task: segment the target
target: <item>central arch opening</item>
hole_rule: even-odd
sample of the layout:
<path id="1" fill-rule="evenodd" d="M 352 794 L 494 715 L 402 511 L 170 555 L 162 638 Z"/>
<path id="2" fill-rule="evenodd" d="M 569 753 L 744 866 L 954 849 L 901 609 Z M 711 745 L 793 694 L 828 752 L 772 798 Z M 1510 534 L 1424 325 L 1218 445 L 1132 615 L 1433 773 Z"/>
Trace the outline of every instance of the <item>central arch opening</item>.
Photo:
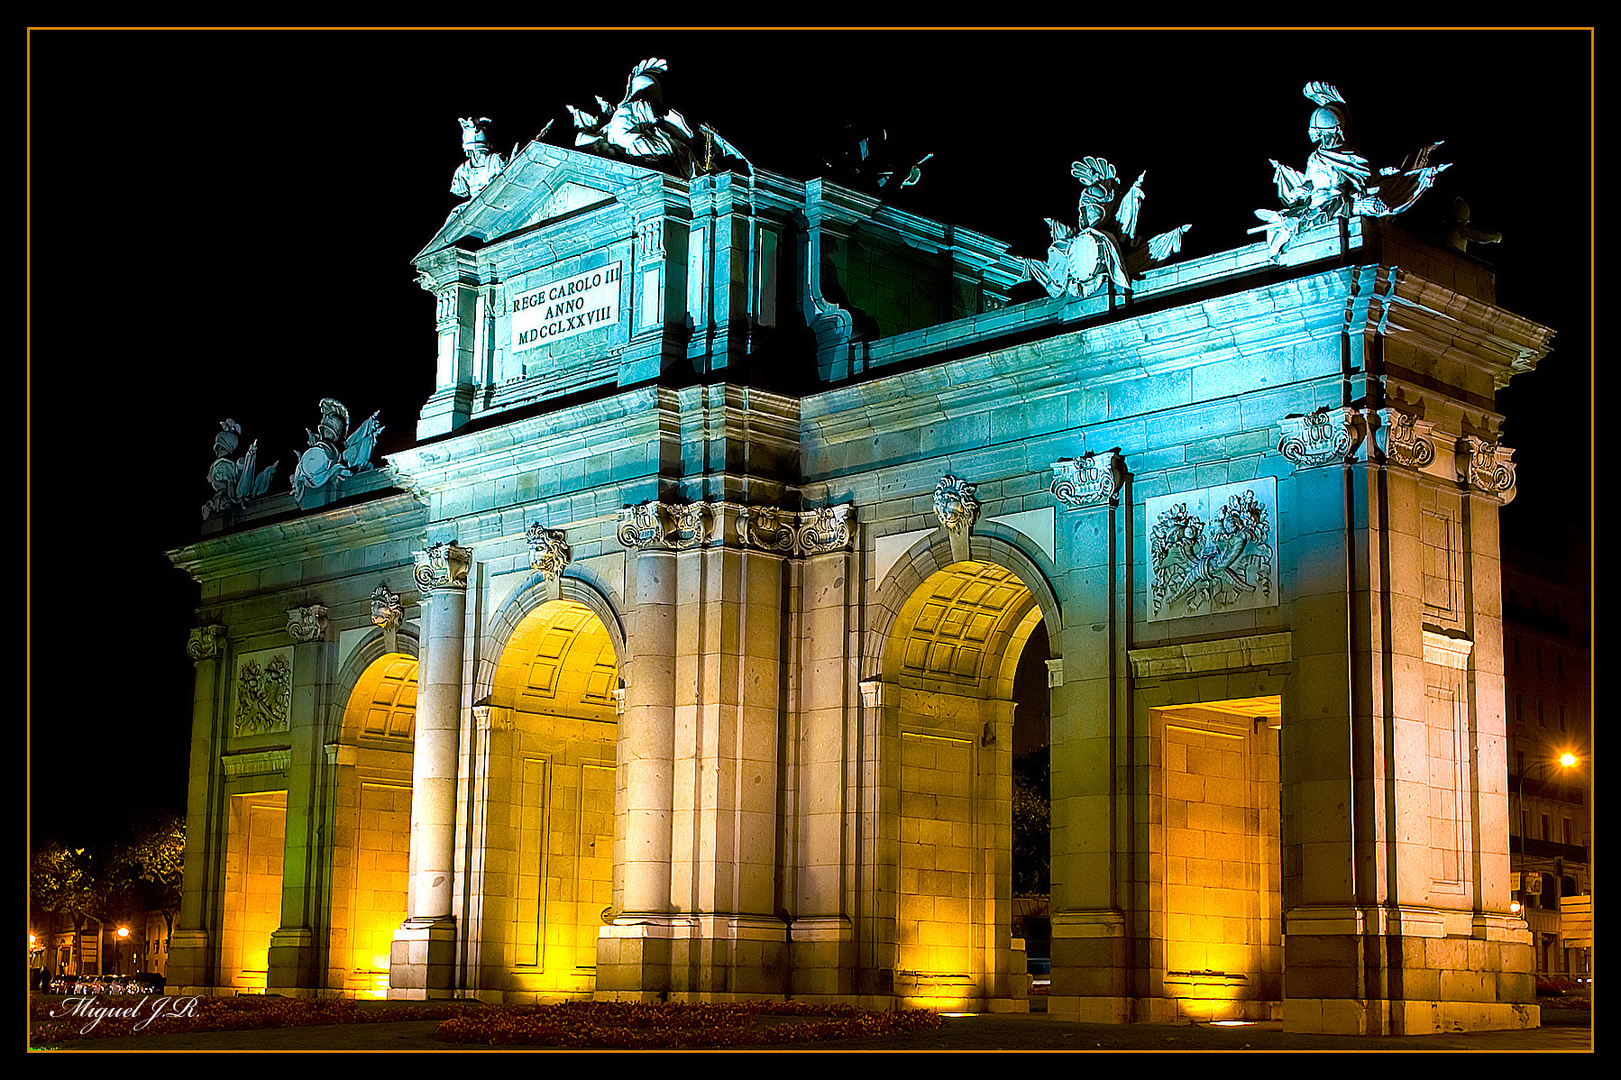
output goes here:
<path id="1" fill-rule="evenodd" d="M 493 727 L 501 730 L 505 751 L 491 754 L 489 843 L 485 864 L 487 915 L 504 928 L 507 1001 L 585 998 L 594 990 L 598 928 L 611 917 L 614 832 L 615 764 L 619 675 L 612 638 L 598 616 L 582 603 L 557 599 L 534 608 L 513 630 L 496 671 L 490 697 Z"/>
<path id="2" fill-rule="evenodd" d="M 884 654 L 884 681 L 894 685 L 898 743 L 899 831 L 895 990 L 903 1000 L 936 1008 L 974 1008 L 1001 1001 L 1023 1009 L 1028 989 L 1025 954 L 1015 941 L 1013 828 L 1015 729 L 1021 656 L 1026 649 L 1042 624 L 1042 611 L 1033 593 L 1011 570 L 990 562 L 968 561 L 938 569 L 916 588 L 900 609 Z"/>

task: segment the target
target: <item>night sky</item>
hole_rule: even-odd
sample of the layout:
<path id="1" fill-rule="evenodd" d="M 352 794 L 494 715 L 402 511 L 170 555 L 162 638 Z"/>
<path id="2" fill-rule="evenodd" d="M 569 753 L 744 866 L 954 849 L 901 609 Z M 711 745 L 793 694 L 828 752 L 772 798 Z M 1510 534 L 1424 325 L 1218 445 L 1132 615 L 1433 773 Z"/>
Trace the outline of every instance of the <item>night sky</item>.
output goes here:
<path id="1" fill-rule="evenodd" d="M 409 444 L 434 368 L 433 299 L 416 285 L 411 261 L 458 200 L 447 189 L 461 156 L 457 116 L 491 116 L 493 146 L 506 153 L 555 119 L 548 142 L 571 143 L 566 105 L 620 100 L 629 68 L 649 55 L 669 59 L 665 104 L 724 135 L 760 168 L 803 179 L 824 174 L 842 128 L 885 129 L 896 146 L 935 154 L 900 206 L 1009 241 L 1015 254 L 1044 257 L 1048 217 L 1073 220 L 1077 190 L 1068 163 L 1084 155 L 1109 158 L 1126 183 L 1146 169 L 1145 234 L 1191 222 L 1184 258 L 1246 245 L 1255 208 L 1276 206 L 1269 157 L 1300 168 L 1308 155 L 1306 81 L 1333 82 L 1349 101 L 1351 140 L 1377 168 L 1437 139 L 1451 168 L 1401 223 L 1414 231 L 1438 233 L 1455 194 L 1471 202 L 1477 227 L 1504 233 L 1503 244 L 1475 250 L 1497 269 L 1499 305 L 1557 330 L 1552 354 L 1499 398 L 1521 492 L 1502 517 L 1509 537 L 1539 544 L 1551 520 L 1588 526 L 1591 482 L 1591 35 L 1585 31 L 1433 32 L 769 32 L 667 31 L 34 32 L 29 35 L 29 704 L 32 835 L 82 834 L 140 807 L 183 807 L 192 683 L 186 643 L 198 590 L 163 554 L 198 538 L 214 435 L 225 417 L 236 419 L 283 491 L 322 397 L 338 397 L 357 420 L 381 409 L 380 456 Z"/>

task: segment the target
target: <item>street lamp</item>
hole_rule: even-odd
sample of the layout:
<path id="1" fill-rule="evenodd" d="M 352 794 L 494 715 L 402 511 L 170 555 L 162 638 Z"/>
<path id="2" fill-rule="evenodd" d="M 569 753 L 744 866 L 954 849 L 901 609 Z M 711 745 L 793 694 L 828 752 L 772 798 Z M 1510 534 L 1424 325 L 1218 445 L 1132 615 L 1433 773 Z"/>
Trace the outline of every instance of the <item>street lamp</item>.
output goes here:
<path id="1" fill-rule="evenodd" d="M 117 940 L 119 945 L 126 943 L 129 937 L 130 931 L 127 926 L 119 926 L 116 931 Z M 115 951 L 115 964 L 117 969 L 115 974 L 119 975 L 123 975 L 123 962 L 122 953 Z"/>
<path id="2" fill-rule="evenodd" d="M 1525 896 L 1526 850 L 1528 823 L 1525 814 L 1523 791 L 1524 783 L 1529 770 L 1523 770 L 1520 776 L 1517 788 L 1517 800 L 1519 807 L 1521 870 L 1520 893 Z M 1532 768 L 1541 767 L 1545 773 L 1556 764 L 1567 771 L 1579 764 L 1580 760 L 1573 752 L 1565 751 L 1554 761 L 1540 760 L 1533 763 Z M 1523 906 L 1519 901 L 1511 902 L 1510 909 L 1511 913 L 1521 913 Z"/>

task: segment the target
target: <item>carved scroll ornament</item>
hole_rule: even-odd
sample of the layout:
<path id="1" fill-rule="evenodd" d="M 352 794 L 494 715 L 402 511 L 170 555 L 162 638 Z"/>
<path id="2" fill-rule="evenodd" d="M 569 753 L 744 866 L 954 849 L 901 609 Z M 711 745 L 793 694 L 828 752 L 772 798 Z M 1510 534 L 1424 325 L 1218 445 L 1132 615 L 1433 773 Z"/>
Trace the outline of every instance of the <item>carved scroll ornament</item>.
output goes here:
<path id="1" fill-rule="evenodd" d="M 443 589 L 465 590 L 472 557 L 472 550 L 452 543 L 441 543 L 415 554 L 415 580 L 424 599 L 430 598 L 435 591 Z"/>
<path id="2" fill-rule="evenodd" d="M 1124 460 L 1117 450 L 1100 452 L 1090 452 L 1077 459 L 1062 459 L 1051 464 L 1053 478 L 1050 489 L 1055 498 L 1064 505 L 1075 508 L 1117 504 L 1121 476 L 1124 470 Z"/>
<path id="3" fill-rule="evenodd" d="M 747 508 L 737 519 L 738 538 L 745 546 L 797 556 L 811 555 L 851 549 L 855 527 L 853 503 L 804 511 L 787 511 L 770 505 Z"/>
<path id="4" fill-rule="evenodd" d="M 714 516 L 712 507 L 705 502 L 685 503 L 648 502 L 635 506 L 625 507 L 619 511 L 618 540 L 627 548 L 642 549 L 686 550 L 702 546 L 709 541 Z"/>

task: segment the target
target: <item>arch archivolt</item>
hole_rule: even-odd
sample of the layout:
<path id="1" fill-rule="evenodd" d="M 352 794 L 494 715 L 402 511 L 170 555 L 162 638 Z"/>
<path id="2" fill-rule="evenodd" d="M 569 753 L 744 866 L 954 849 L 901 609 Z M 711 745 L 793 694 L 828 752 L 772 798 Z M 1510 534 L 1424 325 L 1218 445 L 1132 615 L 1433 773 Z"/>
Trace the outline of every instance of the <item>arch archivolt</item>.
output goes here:
<path id="1" fill-rule="evenodd" d="M 382 629 L 376 627 L 352 648 L 339 667 L 334 683 L 337 692 L 331 698 L 328 742 L 353 741 L 352 733 L 345 730 L 346 717 L 354 694 L 375 663 L 386 656 L 393 655 L 414 660 L 419 657 L 419 641 L 416 635 L 403 627 L 397 629 L 394 653 L 388 649 Z"/>
<path id="2" fill-rule="evenodd" d="M 1056 657 L 1062 620 L 1056 595 L 1036 562 L 1017 546 L 999 537 L 975 535 L 970 538 L 970 562 L 958 563 L 952 558 L 949 540 L 943 530 L 913 546 L 875 589 L 861 663 L 862 678 L 898 682 L 904 673 L 921 680 L 934 679 L 942 690 L 954 685 L 979 697 L 982 692 L 1007 701 L 1018 657 L 1037 622 L 1047 621 L 1049 647 Z M 906 640 L 889 647 L 895 634 L 907 634 Z"/>
<path id="3" fill-rule="evenodd" d="M 514 635 L 530 614 L 554 599 L 549 583 L 541 572 L 536 571 L 517 588 L 491 620 L 486 645 L 481 651 L 475 672 L 472 699 L 475 703 L 490 701 L 495 689 L 497 674 Z M 561 599 L 581 606 L 590 611 L 602 625 L 612 646 L 615 663 L 622 670 L 626 653 L 623 625 L 606 586 L 584 568 L 571 565 L 559 582 Z"/>

